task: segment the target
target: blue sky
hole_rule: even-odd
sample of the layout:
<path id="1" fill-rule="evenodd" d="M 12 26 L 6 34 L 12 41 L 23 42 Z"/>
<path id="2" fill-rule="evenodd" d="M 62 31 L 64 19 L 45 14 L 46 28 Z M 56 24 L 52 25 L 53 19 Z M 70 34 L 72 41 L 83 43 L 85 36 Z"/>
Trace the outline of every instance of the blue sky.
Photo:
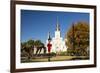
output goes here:
<path id="1" fill-rule="evenodd" d="M 71 26 L 73 24 L 71 23 L 76 23 L 80 21 L 84 21 L 88 23 L 89 23 L 89 13 L 69 12 L 64 12 L 48 11 L 43 11 L 27 10 L 21 10 L 21 42 L 24 42 L 30 39 L 37 40 L 39 39 L 40 40 L 45 43 L 45 42 L 47 38 L 48 32 L 50 32 L 52 38 L 53 36 L 54 38 L 55 29 L 56 31 L 57 18 L 58 16 L 58 22 L 60 26 L 61 34 L 61 35 L 64 39 L 65 34 Z"/>

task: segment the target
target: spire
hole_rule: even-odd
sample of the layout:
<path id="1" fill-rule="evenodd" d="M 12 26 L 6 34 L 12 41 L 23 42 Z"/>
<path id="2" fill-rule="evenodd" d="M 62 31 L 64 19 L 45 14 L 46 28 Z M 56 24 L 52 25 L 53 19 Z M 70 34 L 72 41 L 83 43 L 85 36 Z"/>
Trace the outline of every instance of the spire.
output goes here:
<path id="1" fill-rule="evenodd" d="M 56 27 L 56 31 L 60 31 L 60 27 L 58 21 L 58 16 L 57 18 L 57 22 Z"/>
<path id="2" fill-rule="evenodd" d="M 48 40 L 50 40 L 51 42 L 50 32 L 48 32 Z"/>

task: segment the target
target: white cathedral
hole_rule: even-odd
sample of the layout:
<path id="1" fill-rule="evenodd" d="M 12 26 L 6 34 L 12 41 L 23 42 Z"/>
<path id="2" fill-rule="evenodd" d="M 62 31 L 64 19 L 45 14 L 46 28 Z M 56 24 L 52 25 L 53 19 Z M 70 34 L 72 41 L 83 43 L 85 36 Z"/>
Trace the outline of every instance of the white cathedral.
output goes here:
<path id="1" fill-rule="evenodd" d="M 52 39 L 51 42 L 52 45 L 51 52 L 56 52 L 54 53 L 61 52 L 67 51 L 67 48 L 65 44 L 65 40 L 61 37 L 60 27 L 58 23 L 58 19 L 57 22 L 56 27 L 55 36 L 52 38 L 50 39 Z M 50 36 L 50 32 L 48 35 L 48 39 Z M 47 39 L 46 42 L 46 46 L 48 42 L 48 41 Z"/>

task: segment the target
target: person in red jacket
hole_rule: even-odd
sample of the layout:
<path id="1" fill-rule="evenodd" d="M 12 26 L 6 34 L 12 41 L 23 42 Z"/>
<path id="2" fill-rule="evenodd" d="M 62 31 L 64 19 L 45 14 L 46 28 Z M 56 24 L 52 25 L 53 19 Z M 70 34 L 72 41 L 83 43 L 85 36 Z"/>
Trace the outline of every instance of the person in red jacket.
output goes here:
<path id="1" fill-rule="evenodd" d="M 52 52 L 51 51 L 52 43 L 51 45 L 50 40 L 47 45 L 48 49 L 48 53 Z"/>
<path id="2" fill-rule="evenodd" d="M 51 42 L 50 44 L 51 40 L 48 40 L 48 45 L 47 43 L 48 51 L 48 61 L 50 61 L 50 54 L 52 45 Z"/>

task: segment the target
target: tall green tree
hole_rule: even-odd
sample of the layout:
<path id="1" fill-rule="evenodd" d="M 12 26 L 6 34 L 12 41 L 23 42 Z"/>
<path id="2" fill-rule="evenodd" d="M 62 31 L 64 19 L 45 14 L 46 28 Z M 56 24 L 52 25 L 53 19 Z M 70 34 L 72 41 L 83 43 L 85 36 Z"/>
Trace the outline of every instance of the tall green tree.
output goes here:
<path id="1" fill-rule="evenodd" d="M 68 45 L 68 49 L 67 53 L 70 55 L 85 56 L 83 55 L 88 56 L 89 55 L 88 48 L 89 50 L 88 46 L 89 48 L 89 24 L 85 22 L 79 22 L 75 24 L 72 24 L 72 25 L 68 31 L 65 36 L 65 39 L 67 39 L 66 44 L 67 47 Z"/>

